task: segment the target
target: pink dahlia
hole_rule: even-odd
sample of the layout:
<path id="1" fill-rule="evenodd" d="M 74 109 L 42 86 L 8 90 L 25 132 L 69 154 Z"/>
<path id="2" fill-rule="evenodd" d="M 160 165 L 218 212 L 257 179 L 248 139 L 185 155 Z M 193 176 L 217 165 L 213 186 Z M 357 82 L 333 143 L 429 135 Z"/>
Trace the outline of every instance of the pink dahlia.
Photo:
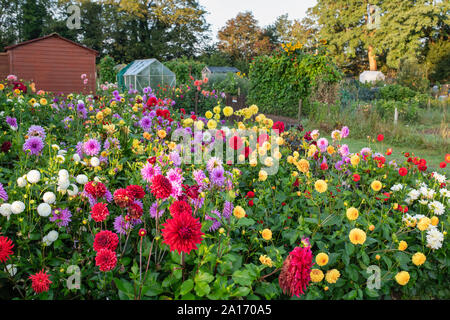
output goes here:
<path id="1" fill-rule="evenodd" d="M 309 245 L 304 247 L 297 247 L 291 252 L 284 262 L 279 278 L 279 284 L 284 294 L 288 293 L 294 296 L 294 295 L 298 297 L 304 293 L 310 282 L 310 274 L 313 263 L 313 256 Z"/>

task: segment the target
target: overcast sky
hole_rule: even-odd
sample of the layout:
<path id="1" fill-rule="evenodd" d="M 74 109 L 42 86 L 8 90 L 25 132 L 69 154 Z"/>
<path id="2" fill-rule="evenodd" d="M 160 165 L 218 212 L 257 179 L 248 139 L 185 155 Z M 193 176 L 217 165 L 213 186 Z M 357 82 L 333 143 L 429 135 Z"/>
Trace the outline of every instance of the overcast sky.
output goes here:
<path id="1" fill-rule="evenodd" d="M 300 19 L 306 16 L 307 9 L 315 5 L 317 0 L 199 0 L 200 4 L 208 11 L 207 18 L 207 22 L 211 24 L 212 34 L 213 40 L 216 40 L 217 31 L 224 26 L 227 20 L 235 17 L 239 12 L 248 11 L 252 11 L 260 26 L 266 26 L 273 23 L 278 16 L 288 13 L 289 15 L 289 19 Z"/>

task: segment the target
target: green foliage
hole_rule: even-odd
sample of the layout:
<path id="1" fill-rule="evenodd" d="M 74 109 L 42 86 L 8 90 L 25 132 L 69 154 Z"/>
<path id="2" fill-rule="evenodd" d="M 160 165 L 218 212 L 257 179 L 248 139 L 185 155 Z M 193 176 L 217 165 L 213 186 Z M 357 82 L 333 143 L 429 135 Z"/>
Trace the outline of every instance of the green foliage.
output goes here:
<path id="1" fill-rule="evenodd" d="M 191 82 L 190 75 L 196 79 L 201 78 L 201 73 L 203 69 L 206 65 L 203 63 L 192 59 L 188 59 L 185 57 L 179 59 L 175 59 L 164 63 L 166 67 L 176 74 L 177 82 L 179 84 L 187 84 Z"/>
<path id="2" fill-rule="evenodd" d="M 423 92 L 427 92 L 429 88 L 429 82 L 426 77 L 426 71 L 424 65 L 419 63 L 417 59 L 411 58 L 406 58 L 401 60 L 398 74 L 397 75 L 397 82 L 402 85 L 410 88 L 416 91 Z"/>
<path id="3" fill-rule="evenodd" d="M 116 79 L 117 73 L 115 68 L 116 64 L 114 60 L 111 56 L 107 55 L 106 56 L 102 58 L 99 64 L 99 71 L 100 81 L 103 83 L 107 82 L 110 83 L 115 83 Z"/>
<path id="4" fill-rule="evenodd" d="M 394 85 L 387 85 L 383 87 L 380 88 L 379 93 L 380 98 L 387 100 L 398 100 L 400 101 L 406 99 L 415 97 L 417 93 L 411 89 L 397 84 L 392 84 Z"/>
<path id="5" fill-rule="evenodd" d="M 293 53 L 289 52 L 280 51 L 271 56 L 262 56 L 255 58 L 250 68 L 249 78 L 251 83 L 250 93 L 248 99 L 250 104 L 257 104 L 262 113 L 277 114 L 281 114 L 287 116 L 295 116 L 297 113 L 299 100 L 307 101 L 312 86 L 315 84 L 316 79 L 320 77 L 322 81 L 332 83 L 341 80 L 341 73 L 333 63 L 329 57 L 322 53 L 313 55 L 297 49 Z"/>
<path id="6" fill-rule="evenodd" d="M 426 58 L 426 62 L 429 68 L 429 77 L 431 81 L 445 82 L 450 80 L 450 41 L 442 39 L 434 43 L 430 44 L 428 53 Z"/>
<path id="7" fill-rule="evenodd" d="M 249 87 L 249 82 L 247 78 L 241 77 L 236 74 L 232 73 L 227 73 L 229 74 L 212 75 L 209 79 L 208 83 L 206 87 L 211 91 L 216 89 L 216 92 L 224 92 L 236 96 L 237 96 L 239 91 L 243 95 L 248 95 Z"/>

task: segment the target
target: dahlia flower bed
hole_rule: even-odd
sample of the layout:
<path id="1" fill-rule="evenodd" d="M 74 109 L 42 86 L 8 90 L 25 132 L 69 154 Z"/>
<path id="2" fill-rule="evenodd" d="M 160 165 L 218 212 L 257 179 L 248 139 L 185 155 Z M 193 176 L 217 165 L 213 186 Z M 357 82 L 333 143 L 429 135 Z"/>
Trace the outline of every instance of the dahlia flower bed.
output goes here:
<path id="1" fill-rule="evenodd" d="M 449 258 L 447 237 L 449 196 L 445 174 L 427 169 L 426 161 L 406 152 L 403 162 L 391 160 L 389 146 L 384 146 L 381 135 L 375 145 L 352 153 L 344 140 L 350 133 L 347 127 L 337 128 L 328 140 L 317 130 L 305 132 L 300 128 L 286 129 L 282 122 L 275 123 L 259 112 L 256 105 L 237 111 L 220 104 L 204 114 L 190 114 L 178 106 L 173 92 L 154 94 L 153 90 L 119 92 L 112 86 L 104 86 L 97 96 L 48 94 L 11 76 L 0 83 L 1 164 L 0 177 L 0 294 L 2 299 L 364 299 L 449 298 L 448 279 Z M 226 146 L 227 155 L 211 152 L 222 144 Z M 443 154 L 443 168 L 450 158 Z"/>

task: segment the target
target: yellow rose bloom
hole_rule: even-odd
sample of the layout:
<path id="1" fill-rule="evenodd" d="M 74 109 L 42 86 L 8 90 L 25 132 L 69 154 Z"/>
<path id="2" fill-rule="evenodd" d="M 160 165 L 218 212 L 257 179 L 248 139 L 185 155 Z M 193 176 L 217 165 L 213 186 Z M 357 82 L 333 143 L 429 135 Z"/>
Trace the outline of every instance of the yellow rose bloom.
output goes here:
<path id="1" fill-rule="evenodd" d="M 375 180 L 371 183 L 371 187 L 374 191 L 378 192 L 376 191 L 380 191 L 382 187 L 382 183 L 380 181 L 376 180 Z"/>
<path id="2" fill-rule="evenodd" d="M 329 259 L 328 255 L 326 253 L 322 253 L 322 252 L 317 255 L 315 260 L 318 265 L 320 266 L 324 266 L 328 263 Z"/>
<path id="3" fill-rule="evenodd" d="M 403 240 L 399 242 L 398 250 L 402 251 L 406 250 L 408 246 L 406 241 L 403 241 Z"/>
<path id="4" fill-rule="evenodd" d="M 420 231 L 424 231 L 428 229 L 429 225 L 431 224 L 431 220 L 427 217 L 422 217 L 417 224 L 417 226 Z"/>
<path id="5" fill-rule="evenodd" d="M 409 282 L 410 278 L 410 277 L 409 273 L 405 271 L 400 271 L 402 272 L 397 273 L 395 277 L 396 282 L 403 286 L 405 285 Z"/>
<path id="6" fill-rule="evenodd" d="M 259 181 L 265 181 L 267 179 L 268 175 L 266 171 L 264 170 L 260 170 L 259 173 Z"/>
<path id="7" fill-rule="evenodd" d="M 340 272 L 336 269 L 332 269 L 327 272 L 325 278 L 328 283 L 336 283 L 340 276 Z"/>
<path id="8" fill-rule="evenodd" d="M 357 166 L 359 164 L 360 160 L 359 156 L 355 155 L 353 155 L 350 159 L 350 161 L 353 166 Z"/>
<path id="9" fill-rule="evenodd" d="M 208 129 L 216 129 L 217 125 L 217 122 L 214 120 L 209 120 L 207 124 Z"/>
<path id="10" fill-rule="evenodd" d="M 229 117 L 233 115 L 233 108 L 229 106 L 226 106 L 223 110 L 223 114 L 227 117 Z"/>
<path id="11" fill-rule="evenodd" d="M 416 252 L 412 257 L 412 262 L 417 266 L 419 266 L 425 263 L 426 259 L 426 257 L 423 253 L 419 252 Z"/>
<path id="12" fill-rule="evenodd" d="M 213 112 L 217 114 L 220 114 L 221 113 L 221 109 L 220 106 L 217 106 L 213 108 Z"/>
<path id="13" fill-rule="evenodd" d="M 334 147 L 330 145 L 330 146 L 327 147 L 327 150 L 328 154 L 332 155 L 333 154 L 335 153 L 335 149 Z"/>
<path id="14" fill-rule="evenodd" d="M 272 239 L 272 231 L 269 229 L 265 229 L 262 231 L 262 235 L 263 239 L 268 241 Z"/>
<path id="15" fill-rule="evenodd" d="M 324 276 L 323 272 L 319 269 L 312 269 L 310 273 L 310 275 L 311 281 L 317 283 L 317 282 L 321 282 L 323 280 Z"/>
<path id="16" fill-rule="evenodd" d="M 205 114 L 205 116 L 207 119 L 211 119 L 213 117 L 213 113 L 211 111 L 207 111 Z"/>
<path id="17" fill-rule="evenodd" d="M 359 215 L 359 213 L 357 209 L 353 207 L 351 207 L 347 209 L 346 214 L 347 218 L 351 221 L 353 221 L 357 219 Z"/>
<path id="18" fill-rule="evenodd" d="M 246 213 L 244 209 L 240 206 L 236 206 L 233 210 L 233 214 L 236 218 L 240 219 L 244 217 L 245 217 Z"/>
<path id="19" fill-rule="evenodd" d="M 358 228 L 355 228 L 350 231 L 349 236 L 350 241 L 355 245 L 360 244 L 362 245 L 366 240 L 366 233 L 362 230 Z"/>
<path id="20" fill-rule="evenodd" d="M 324 193 L 327 189 L 327 183 L 323 180 L 320 179 L 315 182 L 315 190 L 320 193 Z"/>

